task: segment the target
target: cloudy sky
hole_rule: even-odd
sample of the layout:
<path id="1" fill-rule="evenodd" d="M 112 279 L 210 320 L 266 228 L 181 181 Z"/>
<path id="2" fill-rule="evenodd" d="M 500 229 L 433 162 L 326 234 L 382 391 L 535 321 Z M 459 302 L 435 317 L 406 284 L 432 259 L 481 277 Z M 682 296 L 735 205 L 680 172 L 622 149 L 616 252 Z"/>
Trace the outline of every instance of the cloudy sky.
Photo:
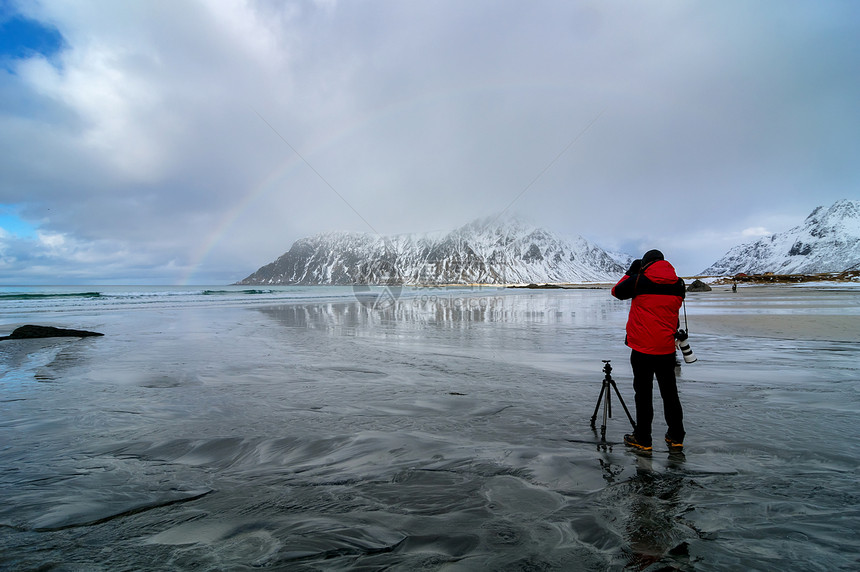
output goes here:
<path id="1" fill-rule="evenodd" d="M 0 284 L 67 283 L 218 284 L 238 280 L 280 255 L 298 238 L 323 231 L 346 230 L 387 234 L 449 230 L 481 217 L 513 212 L 565 236 L 581 235 L 605 247 L 635 254 L 657 247 L 687 276 L 704 269 L 734 245 L 801 224 L 814 207 L 860 196 L 860 8 L 858 1 L 559 1 L 455 0 L 402 1 L 60 0 L 0 1 Z"/>

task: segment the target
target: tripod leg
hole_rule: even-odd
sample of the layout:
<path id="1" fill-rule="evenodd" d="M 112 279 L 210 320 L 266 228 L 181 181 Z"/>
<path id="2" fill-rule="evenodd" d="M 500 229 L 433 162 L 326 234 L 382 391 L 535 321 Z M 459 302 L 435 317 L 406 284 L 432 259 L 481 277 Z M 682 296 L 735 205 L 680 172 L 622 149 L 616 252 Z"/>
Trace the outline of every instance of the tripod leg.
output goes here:
<path id="1" fill-rule="evenodd" d="M 601 429 L 601 438 L 604 442 L 605 440 L 607 424 L 607 419 L 611 417 L 611 393 L 609 389 L 608 384 L 606 384 L 607 388 L 604 397 L 604 405 L 602 422 Z"/>
<path id="2" fill-rule="evenodd" d="M 596 420 L 598 413 L 600 407 L 605 393 L 608 395 L 609 391 L 605 382 L 605 380 L 601 387 L 599 395 L 590 423 L 591 428 L 594 429 Z"/>
<path id="3" fill-rule="evenodd" d="M 612 418 L 612 414 L 611 395 L 609 387 L 607 387 L 606 400 L 607 418 L 611 419 Z"/>
<path id="4" fill-rule="evenodd" d="M 611 384 L 629 420 L 634 431 L 636 430 L 636 425 L 617 387 L 616 383 L 612 379 Z"/>

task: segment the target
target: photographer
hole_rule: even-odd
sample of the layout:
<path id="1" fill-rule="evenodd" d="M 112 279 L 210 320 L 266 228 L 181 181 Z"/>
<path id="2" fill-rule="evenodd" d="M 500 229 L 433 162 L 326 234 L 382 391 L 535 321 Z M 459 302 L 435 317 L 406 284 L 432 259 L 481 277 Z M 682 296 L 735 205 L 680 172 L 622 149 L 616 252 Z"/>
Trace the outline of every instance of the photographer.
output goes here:
<path id="1" fill-rule="evenodd" d="M 626 343 L 632 350 L 631 357 L 637 421 L 633 435 L 624 435 L 624 444 L 646 452 L 652 449 L 651 427 L 653 418 L 652 389 L 655 375 L 663 402 L 665 419 L 668 429 L 665 438 L 670 450 L 681 450 L 685 434 L 682 408 L 678 395 L 675 374 L 675 334 L 679 326 L 678 313 L 685 295 L 684 281 L 677 276 L 675 270 L 659 250 L 650 250 L 643 255 L 642 259 L 633 262 L 623 278 L 612 289 L 611 294 L 621 300 L 632 300 L 626 328 Z"/>

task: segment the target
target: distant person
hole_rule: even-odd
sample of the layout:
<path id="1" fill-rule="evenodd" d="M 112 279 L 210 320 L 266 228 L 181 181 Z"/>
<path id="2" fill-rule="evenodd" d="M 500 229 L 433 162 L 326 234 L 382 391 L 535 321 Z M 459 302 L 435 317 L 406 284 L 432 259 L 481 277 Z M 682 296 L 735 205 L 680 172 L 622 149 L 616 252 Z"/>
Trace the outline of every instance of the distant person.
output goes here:
<path id="1" fill-rule="evenodd" d="M 642 258 L 633 262 L 623 278 L 612 288 L 611 294 L 621 300 L 632 299 L 626 329 L 626 343 L 631 349 L 631 364 L 633 369 L 636 412 L 636 427 L 633 434 L 624 435 L 624 444 L 643 451 L 652 451 L 652 435 L 653 405 L 652 401 L 653 381 L 656 376 L 663 403 L 665 421 L 668 428 L 664 438 L 670 450 L 682 451 L 685 434 L 682 408 L 678 394 L 675 375 L 675 337 L 679 324 L 678 313 L 685 295 L 684 281 L 677 276 L 673 267 L 659 250 L 648 250 Z"/>
<path id="2" fill-rule="evenodd" d="M 732 290 L 735 294 L 737 291 L 737 284 L 735 281 L 732 286 Z"/>

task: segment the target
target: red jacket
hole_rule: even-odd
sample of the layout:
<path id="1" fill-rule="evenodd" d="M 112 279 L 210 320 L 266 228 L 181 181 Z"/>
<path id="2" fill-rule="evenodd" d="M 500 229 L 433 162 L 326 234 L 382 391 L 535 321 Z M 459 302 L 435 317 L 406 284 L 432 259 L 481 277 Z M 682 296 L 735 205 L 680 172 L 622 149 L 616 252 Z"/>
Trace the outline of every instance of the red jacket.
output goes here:
<path id="1" fill-rule="evenodd" d="M 642 353 L 654 355 L 671 354 L 675 352 L 675 334 L 679 325 L 678 313 L 685 295 L 685 286 L 683 280 L 679 278 L 671 264 L 663 259 L 648 265 L 638 273 L 624 276 L 612 289 L 611 294 L 621 300 L 632 299 L 627 325 L 627 345 L 633 349 Z"/>

